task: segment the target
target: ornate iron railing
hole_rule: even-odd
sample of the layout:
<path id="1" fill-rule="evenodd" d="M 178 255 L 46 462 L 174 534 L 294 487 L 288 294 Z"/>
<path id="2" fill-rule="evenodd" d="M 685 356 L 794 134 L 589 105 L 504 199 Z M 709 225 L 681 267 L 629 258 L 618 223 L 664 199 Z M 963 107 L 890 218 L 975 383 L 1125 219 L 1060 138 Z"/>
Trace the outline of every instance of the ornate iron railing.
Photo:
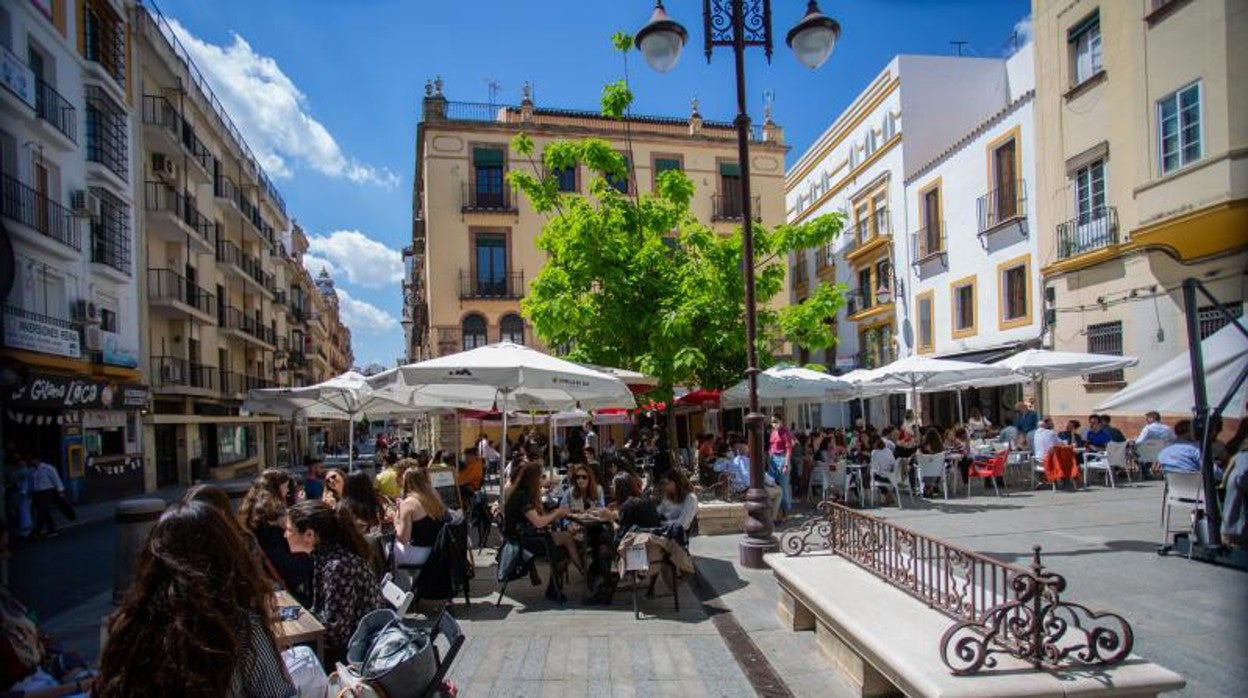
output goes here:
<path id="1" fill-rule="evenodd" d="M 1006 563 L 827 500 L 819 505 L 821 515 L 782 537 L 781 548 L 789 557 L 822 550 L 842 557 L 956 621 L 939 640 L 942 659 L 955 674 L 969 674 L 997 665 L 996 654 L 1008 654 L 1041 668 L 1073 663 L 1106 666 L 1120 662 L 1132 652 L 1133 632 L 1126 620 L 1115 614 L 1094 612 L 1083 606 L 1061 601 L 1060 594 L 1066 590 L 1066 579 L 1043 568 L 1039 547 L 1034 547 L 1031 569 Z"/>

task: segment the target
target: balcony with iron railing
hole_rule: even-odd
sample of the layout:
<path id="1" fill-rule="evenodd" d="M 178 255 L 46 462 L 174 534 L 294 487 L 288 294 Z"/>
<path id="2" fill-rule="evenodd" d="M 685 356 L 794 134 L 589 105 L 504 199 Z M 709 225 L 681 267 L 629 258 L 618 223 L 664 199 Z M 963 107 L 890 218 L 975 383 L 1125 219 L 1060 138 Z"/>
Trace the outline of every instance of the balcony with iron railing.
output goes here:
<path id="1" fill-rule="evenodd" d="M 241 333 L 249 338 L 266 345 L 270 350 L 275 347 L 276 337 L 273 329 L 254 315 L 243 311 L 233 306 L 227 306 L 224 310 L 224 317 L 219 317 L 218 321 L 221 327 Z"/>
<path id="2" fill-rule="evenodd" d="M 790 267 L 790 276 L 795 290 L 803 291 L 809 286 L 810 277 L 806 262 L 803 255 L 799 254 L 796 263 Z"/>
<path id="3" fill-rule="evenodd" d="M 896 360 L 896 351 L 894 347 L 890 346 L 878 346 L 862 350 L 856 354 L 856 362 L 858 368 L 872 369 L 884 366 Z"/>
<path id="4" fill-rule="evenodd" d="M 919 267 L 930 261 L 939 259 L 943 264 L 947 257 L 946 233 L 943 221 L 929 222 L 928 226 L 912 233 L 911 242 L 912 265 Z"/>
<path id="5" fill-rule="evenodd" d="M 1024 180 L 1017 179 L 1004 181 L 977 199 L 977 210 L 978 230 L 981 235 L 1001 229 L 1008 223 L 1025 218 L 1027 214 L 1026 207 L 1026 189 Z"/>
<path id="6" fill-rule="evenodd" d="M 82 56 L 93 66 L 98 66 L 99 71 L 111 78 L 120 89 L 125 89 L 127 44 L 126 39 L 126 21 L 113 10 L 110 2 L 93 2 L 77 3 L 81 10 L 80 22 Z"/>
<path id="7" fill-rule="evenodd" d="M 228 202 L 235 207 L 239 208 L 240 191 L 237 185 L 233 179 L 227 175 L 218 173 L 214 178 L 214 196 L 219 199 Z"/>
<path id="8" fill-rule="evenodd" d="M 181 118 L 181 145 L 191 160 L 197 164 L 207 178 L 212 180 L 215 188 L 214 158 L 211 152 L 203 141 L 198 137 L 192 124 L 186 119 Z"/>
<path id="9" fill-rule="evenodd" d="M 82 248 L 81 220 L 65 207 L 6 173 L 0 173 L 3 189 L 0 199 L 0 214 L 45 236 L 78 251 Z"/>
<path id="10" fill-rule="evenodd" d="M 176 108 L 170 100 L 161 95 L 144 94 L 142 98 L 142 120 L 144 125 L 156 127 L 164 132 L 173 142 L 180 142 L 180 127 L 181 119 Z"/>
<path id="11" fill-rule="evenodd" d="M 470 182 L 463 182 L 461 186 L 461 212 L 492 213 L 498 213 L 513 214 L 518 212 L 510 186 L 505 183 L 499 191 L 491 191 L 485 188 L 481 188 Z"/>
<path id="12" fill-rule="evenodd" d="M 844 251 L 846 260 L 851 262 L 868 255 L 875 251 L 887 248 L 891 240 L 890 219 L 887 208 L 880 208 L 875 211 L 874 215 L 864 217 L 848 226 L 850 240 Z"/>
<path id="13" fill-rule="evenodd" d="M 86 162 L 100 165 L 124 182 L 129 182 L 129 118 L 126 109 L 115 101 L 100 87 L 88 84 L 85 89 L 86 97 Z"/>
<path id="14" fill-rule="evenodd" d="M 688 119 L 660 116 L 632 115 L 625 119 L 606 118 L 600 112 L 563 109 L 534 108 L 531 113 L 535 123 L 609 133 L 659 133 L 671 135 L 687 135 L 689 127 Z M 425 119 L 432 121 L 464 121 L 482 123 L 521 123 L 522 107 L 511 105 L 450 101 L 442 99 L 428 99 L 425 104 Z M 701 136 L 715 136 L 736 141 L 736 127 L 732 122 L 702 120 Z M 766 133 L 761 124 L 750 124 L 749 137 L 752 142 L 766 142 Z"/>
<path id="15" fill-rule="evenodd" d="M 508 272 L 500 274 L 489 275 L 479 273 L 475 275 L 465 270 L 460 270 L 459 274 L 460 292 L 459 299 L 517 299 L 523 297 L 526 289 L 524 272 Z"/>
<path id="16" fill-rule="evenodd" d="M 739 193 L 735 194 L 720 193 L 712 195 L 712 220 L 719 221 L 741 221 L 743 214 L 742 198 Z M 762 220 L 761 211 L 761 198 L 757 195 L 752 195 L 750 200 L 751 204 L 751 216 L 756 222 Z"/>
<path id="17" fill-rule="evenodd" d="M 108 221 L 102 219 L 92 222 L 90 226 L 91 240 L 91 262 L 103 265 L 126 275 L 130 275 L 131 247 L 128 224 L 124 220 L 116 219 Z"/>
<path id="18" fill-rule="evenodd" d="M 167 392 L 177 392 L 187 389 L 210 392 L 215 392 L 218 382 L 219 372 L 216 367 L 189 361 L 180 357 L 162 356 L 151 356 L 151 387 L 156 390 Z"/>
<path id="19" fill-rule="evenodd" d="M 867 288 L 860 287 L 846 291 L 846 310 L 847 316 L 851 318 L 854 316 L 872 309 L 877 305 L 874 295 L 874 290 Z"/>
<path id="20" fill-rule="evenodd" d="M 146 211 L 155 214 L 165 214 L 168 220 L 177 224 L 176 228 L 167 229 L 156 226 L 148 227 L 151 232 L 178 239 L 185 239 L 187 231 L 191 233 L 190 237 L 211 247 L 216 225 L 204 215 L 199 212 L 194 201 L 180 193 L 172 186 L 162 181 L 146 181 L 144 187 L 144 206 Z"/>
<path id="21" fill-rule="evenodd" d="M 1115 207 L 1109 206 L 1091 210 L 1057 226 L 1058 260 L 1065 260 L 1119 244 L 1119 231 L 1117 211 Z"/>
<path id="22" fill-rule="evenodd" d="M 38 117 L 49 124 L 72 142 L 77 143 L 77 120 L 75 107 L 48 83 L 42 80 L 36 80 L 36 113 Z"/>
<path id="23" fill-rule="evenodd" d="M 161 268 L 149 268 L 147 272 L 148 278 L 148 295 L 150 300 L 181 304 L 209 318 L 215 315 L 216 302 L 214 294 L 198 286 L 194 282 L 173 270 Z"/>

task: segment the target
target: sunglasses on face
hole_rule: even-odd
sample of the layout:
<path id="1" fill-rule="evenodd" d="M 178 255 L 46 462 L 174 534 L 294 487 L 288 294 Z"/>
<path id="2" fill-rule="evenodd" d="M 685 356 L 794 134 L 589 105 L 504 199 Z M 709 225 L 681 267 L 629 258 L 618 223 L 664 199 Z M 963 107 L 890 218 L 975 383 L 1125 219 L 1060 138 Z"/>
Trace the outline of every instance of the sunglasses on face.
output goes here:
<path id="1" fill-rule="evenodd" d="M 583 475 L 577 475 L 574 480 L 581 481 L 588 481 L 588 477 L 589 476 L 581 474 Z"/>

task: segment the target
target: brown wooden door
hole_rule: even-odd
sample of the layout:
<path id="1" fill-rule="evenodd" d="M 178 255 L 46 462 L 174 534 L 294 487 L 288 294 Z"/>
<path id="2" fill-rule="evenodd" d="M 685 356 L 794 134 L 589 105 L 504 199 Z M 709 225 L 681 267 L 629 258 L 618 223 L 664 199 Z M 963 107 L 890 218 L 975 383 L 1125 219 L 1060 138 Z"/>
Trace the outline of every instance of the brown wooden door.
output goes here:
<path id="1" fill-rule="evenodd" d="M 996 221 L 1009 220 L 1017 215 L 1017 189 L 1016 144 L 1013 139 L 994 150 L 994 159 L 996 199 Z"/>

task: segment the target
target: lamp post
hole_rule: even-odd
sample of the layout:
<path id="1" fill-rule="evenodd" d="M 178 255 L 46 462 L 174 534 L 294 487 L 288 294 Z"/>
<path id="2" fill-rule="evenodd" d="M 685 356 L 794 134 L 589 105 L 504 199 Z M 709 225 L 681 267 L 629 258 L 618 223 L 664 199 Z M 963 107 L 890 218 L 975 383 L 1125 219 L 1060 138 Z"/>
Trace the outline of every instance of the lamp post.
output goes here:
<path id="1" fill-rule="evenodd" d="M 744 60 L 746 47 L 761 46 L 769 62 L 772 51 L 771 0 L 703 0 L 704 50 L 709 63 L 714 47 L 731 47 L 734 57 L 738 113 L 734 121 L 737 132 L 740 178 L 747 351 L 748 413 L 745 419 L 750 451 L 750 484 L 746 497 L 747 520 L 745 533 L 739 544 L 740 561 L 746 567 L 763 568 L 763 554 L 777 549 L 767 492 L 764 488 L 763 414 L 759 412 L 757 385 L 756 306 L 749 149 L 750 119 L 747 113 Z M 636 35 L 636 45 L 651 67 L 661 73 L 672 70 L 688 37 L 687 30 L 667 14 L 662 2 L 658 0 L 650 20 Z M 786 42 L 803 64 L 812 69 L 818 68 L 830 56 L 840 32 L 839 24 L 819 11 L 816 0 L 809 0 L 805 16 L 786 34 Z"/>

